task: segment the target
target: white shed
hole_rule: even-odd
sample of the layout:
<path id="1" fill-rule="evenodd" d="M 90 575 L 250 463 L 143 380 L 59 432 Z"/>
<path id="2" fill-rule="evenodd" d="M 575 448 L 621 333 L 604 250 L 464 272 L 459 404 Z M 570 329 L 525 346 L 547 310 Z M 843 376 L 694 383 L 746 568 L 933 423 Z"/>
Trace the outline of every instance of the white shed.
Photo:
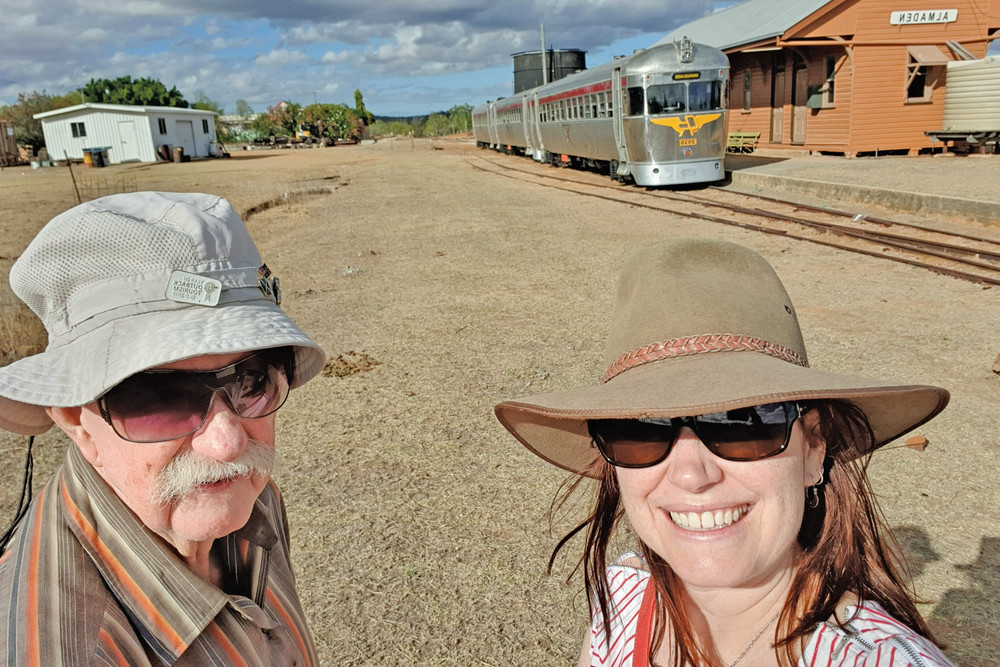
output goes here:
<path id="1" fill-rule="evenodd" d="M 213 155 L 212 143 L 217 139 L 213 111 L 168 107 L 87 103 L 36 114 L 33 118 L 41 120 L 48 154 L 53 159 L 82 158 L 84 149 L 105 149 L 110 163 L 135 162 L 156 162 L 158 148 L 166 144 L 172 152 L 175 147 L 183 147 L 184 154 L 194 157 L 205 157 Z"/>

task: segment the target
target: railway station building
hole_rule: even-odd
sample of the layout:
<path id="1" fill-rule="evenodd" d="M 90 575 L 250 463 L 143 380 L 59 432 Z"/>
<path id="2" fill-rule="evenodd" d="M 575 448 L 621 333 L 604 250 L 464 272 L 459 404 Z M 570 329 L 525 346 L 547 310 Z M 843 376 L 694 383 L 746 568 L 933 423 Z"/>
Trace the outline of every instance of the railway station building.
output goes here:
<path id="1" fill-rule="evenodd" d="M 757 147 L 774 151 L 805 150 L 853 156 L 886 152 L 914 154 L 942 147 L 924 133 L 942 129 L 948 62 L 983 59 L 993 39 L 1000 38 L 1000 0 L 959 0 L 943 3 L 932 0 L 750 0 L 681 26 L 656 44 L 672 42 L 684 37 L 722 49 L 731 60 L 728 132 L 757 135 Z"/>

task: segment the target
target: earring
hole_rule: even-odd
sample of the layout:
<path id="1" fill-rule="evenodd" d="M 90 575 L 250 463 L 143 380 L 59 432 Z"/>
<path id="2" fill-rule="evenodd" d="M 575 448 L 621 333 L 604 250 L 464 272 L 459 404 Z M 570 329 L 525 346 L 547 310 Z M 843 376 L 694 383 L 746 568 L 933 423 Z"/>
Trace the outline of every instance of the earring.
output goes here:
<path id="1" fill-rule="evenodd" d="M 809 509 L 816 509 L 819 504 L 819 498 L 818 485 L 816 486 L 811 486 L 806 489 L 806 504 Z"/>
<path id="2" fill-rule="evenodd" d="M 824 471 L 825 470 L 821 468 L 818 481 L 816 482 L 815 486 L 818 487 L 823 485 L 825 481 Z"/>

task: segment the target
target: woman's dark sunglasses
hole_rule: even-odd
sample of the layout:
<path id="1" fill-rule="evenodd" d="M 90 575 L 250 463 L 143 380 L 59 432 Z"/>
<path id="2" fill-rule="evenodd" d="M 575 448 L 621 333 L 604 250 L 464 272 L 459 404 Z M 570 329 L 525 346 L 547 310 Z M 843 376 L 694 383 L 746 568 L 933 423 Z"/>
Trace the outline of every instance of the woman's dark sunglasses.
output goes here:
<path id="1" fill-rule="evenodd" d="M 705 446 L 718 457 L 732 461 L 752 461 L 777 455 L 787 448 L 793 424 L 801 413 L 801 408 L 793 402 L 781 402 L 689 417 L 641 420 L 633 419 L 589 420 L 588 425 L 591 436 L 605 459 L 615 467 L 640 468 L 656 465 L 667 457 L 683 426 L 691 428 Z"/>
<path id="2" fill-rule="evenodd" d="M 149 370 L 131 376 L 114 387 L 96 401 L 101 415 L 120 438 L 138 443 L 160 442 L 184 437 L 199 430 L 207 419 L 215 394 L 221 392 L 234 412 L 241 418 L 259 418 L 272 414 L 281 407 L 287 398 L 293 370 L 294 356 L 291 348 L 284 347 L 261 351 L 223 368 L 209 371 Z"/>

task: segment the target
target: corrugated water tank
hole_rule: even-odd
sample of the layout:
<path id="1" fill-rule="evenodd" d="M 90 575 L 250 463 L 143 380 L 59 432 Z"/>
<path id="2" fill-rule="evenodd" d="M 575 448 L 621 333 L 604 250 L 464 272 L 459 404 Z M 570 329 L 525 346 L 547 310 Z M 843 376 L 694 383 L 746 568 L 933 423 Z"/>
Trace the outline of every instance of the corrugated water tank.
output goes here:
<path id="1" fill-rule="evenodd" d="M 542 50 L 513 54 L 514 64 L 514 94 L 543 84 L 542 69 Z M 586 51 L 575 49 L 547 49 L 548 81 L 551 82 L 560 79 L 570 74 L 586 69 Z"/>

